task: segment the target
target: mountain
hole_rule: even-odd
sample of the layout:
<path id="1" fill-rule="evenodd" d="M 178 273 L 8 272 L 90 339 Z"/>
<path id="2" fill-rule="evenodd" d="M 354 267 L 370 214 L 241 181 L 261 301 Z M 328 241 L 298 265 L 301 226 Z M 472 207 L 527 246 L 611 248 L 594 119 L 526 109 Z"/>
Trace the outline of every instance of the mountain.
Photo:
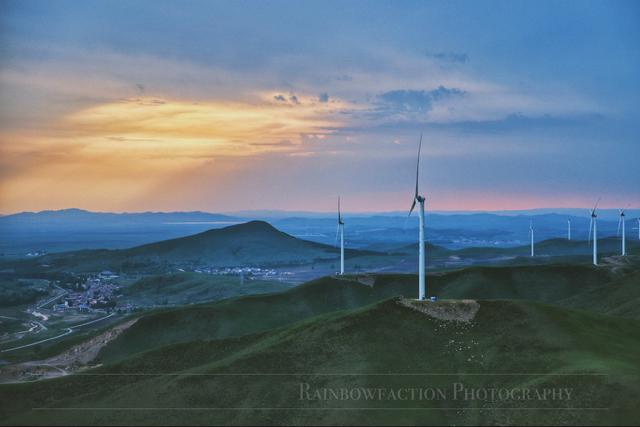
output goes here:
<path id="1" fill-rule="evenodd" d="M 78 271 L 98 271 L 102 269 L 108 269 L 116 271 L 135 271 L 162 268 L 169 269 L 176 266 L 201 266 L 213 268 L 228 267 L 268 267 L 310 264 L 318 261 L 335 259 L 338 251 L 335 247 L 299 239 L 280 231 L 264 221 L 252 221 L 217 229 L 213 229 L 190 236 L 162 241 L 122 250 L 90 250 L 46 255 L 37 259 L 37 263 L 50 265 L 52 269 L 60 269 Z M 359 255 L 375 255 L 375 253 L 355 250 L 345 250 L 345 256 L 349 258 Z"/>
<path id="2" fill-rule="evenodd" d="M 0 424 L 36 424 L 91 425 L 153 424 L 298 425 L 565 425 L 632 425 L 640 416 L 637 403 L 640 347 L 640 322 L 524 301 L 444 301 L 419 305 L 394 298 L 353 310 L 335 312 L 282 328 L 251 335 L 240 335 L 220 340 L 196 340 L 164 347 L 75 375 L 41 382 L 0 386 Z M 533 399 L 487 397 L 490 390 L 527 390 Z M 388 393 L 412 390 L 423 390 L 409 398 L 390 398 Z M 346 399 L 339 398 L 341 390 L 346 390 Z"/>
<path id="3" fill-rule="evenodd" d="M 121 249 L 164 239 L 189 235 L 213 228 L 234 224 L 243 220 L 225 215 L 200 212 L 159 212 L 125 213 L 91 212 L 78 209 L 66 209 L 57 211 L 26 212 L 0 217 L 0 256 L 11 257 L 21 257 L 30 252 L 59 252 L 75 250 L 104 248 L 113 249 Z"/>
<path id="4" fill-rule="evenodd" d="M 120 226 L 133 226 L 148 225 L 156 223 L 177 222 L 219 221 L 228 222 L 238 222 L 239 218 L 226 215 L 196 211 L 188 212 L 151 212 L 129 213 L 94 212 L 74 208 L 61 210 L 49 210 L 37 212 L 23 212 L 0 217 L 0 230 L 13 227 L 53 228 L 75 229 L 99 226 L 104 228 Z"/>

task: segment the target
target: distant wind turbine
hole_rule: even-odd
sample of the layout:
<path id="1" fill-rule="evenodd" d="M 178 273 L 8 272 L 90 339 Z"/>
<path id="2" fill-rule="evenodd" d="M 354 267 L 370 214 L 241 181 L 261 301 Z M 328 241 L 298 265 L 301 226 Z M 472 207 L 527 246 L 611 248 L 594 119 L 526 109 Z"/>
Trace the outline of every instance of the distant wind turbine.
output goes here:
<path id="1" fill-rule="evenodd" d="M 344 223 L 343 219 L 341 215 L 340 204 L 340 197 L 338 197 L 338 211 L 336 241 L 337 242 L 339 234 L 340 238 L 340 275 L 344 275 Z"/>
<path id="2" fill-rule="evenodd" d="M 626 208 L 619 210 L 619 215 L 618 230 L 617 232 L 619 236 L 620 234 L 621 229 L 622 230 L 621 241 L 621 254 L 622 256 L 626 256 L 626 244 L 625 221 L 625 212 Z"/>
<path id="3" fill-rule="evenodd" d="M 594 206 L 594 207 L 590 212 L 591 220 L 590 218 L 589 239 L 589 243 L 591 243 L 591 236 L 593 231 L 593 265 L 597 266 L 597 212 L 596 214 L 598 203 L 599 205 L 600 197 Z"/>
<path id="4" fill-rule="evenodd" d="M 416 206 L 416 202 L 420 204 L 419 211 L 419 256 L 419 270 L 418 274 L 419 278 L 419 300 L 424 300 L 426 292 L 425 273 L 425 254 L 424 231 L 424 206 L 425 198 L 419 194 L 419 173 L 420 157 L 422 138 L 422 132 L 420 138 L 418 153 L 416 173 L 416 181 L 414 197 L 408 216 L 410 216 Z"/>
<path id="5" fill-rule="evenodd" d="M 567 235 L 569 242 L 571 239 L 571 221 L 569 217 L 567 220 L 568 229 L 568 233 Z"/>
<path id="6" fill-rule="evenodd" d="M 530 228 L 529 233 L 530 237 L 531 255 L 531 257 L 534 257 L 534 230 L 532 222 L 532 219 L 530 222 Z"/>

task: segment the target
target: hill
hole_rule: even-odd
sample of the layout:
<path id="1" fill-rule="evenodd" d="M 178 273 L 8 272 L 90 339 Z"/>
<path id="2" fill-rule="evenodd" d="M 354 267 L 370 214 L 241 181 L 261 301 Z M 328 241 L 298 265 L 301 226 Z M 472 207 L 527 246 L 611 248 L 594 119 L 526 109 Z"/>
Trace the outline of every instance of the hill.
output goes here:
<path id="1" fill-rule="evenodd" d="M 616 316 L 640 319 L 640 272 L 636 272 L 626 275 L 611 282 L 604 286 L 595 287 L 586 291 L 557 302 L 559 305 L 567 307 L 576 307 L 605 314 Z"/>
<path id="2" fill-rule="evenodd" d="M 226 215 L 201 212 L 150 212 L 128 213 L 92 212 L 79 209 L 67 209 L 55 211 L 25 212 L 0 217 L 0 255 L 9 258 L 24 257 L 26 253 L 43 252 L 58 252 L 87 249 L 120 249 L 135 246 L 169 238 L 180 237 L 244 221 L 242 219 Z"/>
<path id="3" fill-rule="evenodd" d="M 460 249 L 449 249 L 436 245 L 426 244 L 427 257 L 458 257 L 462 259 L 474 259 L 478 261 L 494 258 L 507 257 L 530 257 L 530 245 L 526 245 L 511 247 L 471 247 Z M 588 242 L 583 240 L 569 240 L 562 238 L 553 238 L 535 242 L 535 256 L 540 257 L 555 257 L 588 256 L 592 254 L 592 248 Z M 612 237 L 598 239 L 598 252 L 600 256 L 620 253 L 621 245 L 620 238 Z M 627 239 L 627 254 L 640 254 L 640 244 L 637 240 Z M 396 249 L 392 252 L 410 254 L 417 253 L 417 242 L 416 244 L 406 245 Z"/>
<path id="4" fill-rule="evenodd" d="M 105 269 L 117 271 L 148 270 L 179 265 L 215 267 L 246 267 L 255 266 L 264 267 L 309 264 L 318 261 L 335 259 L 338 253 L 336 247 L 299 239 L 277 230 L 266 222 L 252 221 L 217 229 L 213 229 L 190 236 L 167 240 L 121 250 L 87 250 L 46 255 L 29 262 L 23 262 L 26 269 L 35 264 L 48 264 L 51 269 L 79 271 L 99 271 Z M 356 250 L 346 250 L 344 256 L 371 255 L 376 253 Z"/>
<path id="5" fill-rule="evenodd" d="M 122 288 L 122 292 L 125 301 L 137 307 L 143 307 L 167 305 L 183 305 L 213 301 L 247 295 L 269 293 L 283 291 L 294 286 L 293 284 L 277 280 L 242 278 L 236 275 L 214 275 L 184 272 L 174 274 L 156 275 L 140 278 L 130 285 Z"/>
<path id="6" fill-rule="evenodd" d="M 415 299 L 417 291 L 417 277 L 413 275 L 387 274 L 320 278 L 281 293 L 266 295 L 257 295 L 156 313 L 143 317 L 133 326 L 104 348 L 100 355 L 102 361 L 111 362 L 125 358 L 132 354 L 175 343 L 205 339 L 217 339 L 259 332 L 289 324 L 333 311 L 361 307 L 390 297 L 401 296 Z M 429 275 L 427 279 L 428 294 L 442 298 L 517 299 L 555 303 L 591 291 L 608 288 L 610 282 L 621 276 L 608 270 L 579 265 L 551 265 L 546 266 L 488 267 L 474 267 L 458 271 Z M 588 309 L 602 303 L 599 299 L 587 298 L 566 303 L 567 307 Z M 640 315 L 640 310 L 631 306 L 627 316 L 634 317 Z"/>
<path id="7" fill-rule="evenodd" d="M 532 302 L 496 301 L 426 303 L 414 310 L 396 298 L 359 309 L 334 313 L 264 333 L 210 341 L 194 341 L 163 348 L 80 374 L 37 383 L 0 386 L 0 417 L 2 424 L 67 424 L 225 424 L 404 425 L 427 424 L 485 425 L 634 424 L 640 415 L 635 396 L 640 392 L 638 358 L 640 354 L 640 322 L 580 311 L 575 311 Z M 441 320 L 437 311 L 465 312 L 467 320 Z M 490 389 L 508 391 L 490 399 Z M 530 399 L 518 399 L 526 389 Z"/>

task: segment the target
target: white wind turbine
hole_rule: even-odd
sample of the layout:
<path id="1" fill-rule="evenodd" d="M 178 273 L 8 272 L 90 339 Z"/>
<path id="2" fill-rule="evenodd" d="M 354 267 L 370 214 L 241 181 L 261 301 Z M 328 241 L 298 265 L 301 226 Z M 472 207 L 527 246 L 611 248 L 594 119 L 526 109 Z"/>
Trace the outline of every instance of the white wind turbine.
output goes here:
<path id="1" fill-rule="evenodd" d="M 414 197 L 408 216 L 410 216 L 416 206 L 416 202 L 420 204 L 419 211 L 419 240 L 418 244 L 419 248 L 419 270 L 418 274 L 419 280 L 419 293 L 418 300 L 425 300 L 426 291 L 425 274 L 425 254 L 424 231 L 424 206 L 425 198 L 419 194 L 419 175 L 420 157 L 422 138 L 422 132 L 420 136 L 416 173 L 416 181 Z"/>
<path id="2" fill-rule="evenodd" d="M 531 257 L 534 257 L 534 230 L 532 222 L 532 220 L 530 221 L 530 225 L 529 236 L 530 234 Z"/>
<path id="3" fill-rule="evenodd" d="M 622 256 L 626 256 L 626 244 L 625 221 L 625 210 L 628 208 L 624 208 L 619 210 L 619 215 L 618 230 L 617 232 L 619 236 L 620 234 L 621 229 L 622 230 L 621 241 L 621 254 Z"/>
<path id="4" fill-rule="evenodd" d="M 343 219 L 341 215 L 340 204 L 340 197 L 338 197 L 338 217 L 336 239 L 336 243 L 338 239 L 338 234 L 340 237 L 340 275 L 344 275 L 344 223 Z"/>
<path id="5" fill-rule="evenodd" d="M 571 238 L 571 220 L 569 217 L 567 220 L 568 229 L 567 234 L 568 232 L 567 237 L 570 242 Z"/>
<path id="6" fill-rule="evenodd" d="M 594 207 L 590 212 L 590 216 L 591 216 L 590 220 L 589 237 L 589 243 L 591 243 L 591 236 L 593 231 L 593 265 L 598 265 L 597 262 L 597 216 L 596 212 L 597 208 L 600 198 L 599 198 Z"/>

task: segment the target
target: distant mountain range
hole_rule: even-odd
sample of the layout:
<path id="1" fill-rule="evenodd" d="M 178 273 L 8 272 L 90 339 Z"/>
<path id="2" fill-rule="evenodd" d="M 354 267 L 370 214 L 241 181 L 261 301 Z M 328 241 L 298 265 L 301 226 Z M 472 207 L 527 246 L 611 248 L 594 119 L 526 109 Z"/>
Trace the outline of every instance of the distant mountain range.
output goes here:
<path id="1" fill-rule="evenodd" d="M 104 227 L 119 226 L 135 226 L 176 222 L 240 222 L 239 218 L 221 214 L 196 211 L 186 212 L 156 212 L 124 213 L 94 212 L 73 208 L 61 210 L 49 210 L 37 212 L 23 212 L 0 217 L 0 230 L 6 227 L 24 226 L 35 227 L 54 227 L 78 229 L 79 228 L 100 226 Z"/>
<path id="2" fill-rule="evenodd" d="M 0 217 L 0 253 L 7 257 L 22 257 L 28 253 L 55 252 L 86 249 L 123 249 L 167 239 L 182 237 L 250 220 L 268 220 L 277 228 L 295 237 L 331 245 L 335 243 L 336 221 L 334 214 L 275 211 L 245 211 L 231 215 L 201 212 L 159 212 L 125 213 L 91 212 L 78 209 L 68 209 L 56 211 L 26 212 Z M 572 236 L 577 239 L 587 239 L 589 220 L 586 211 L 576 210 L 577 216 L 560 213 L 550 213 L 541 208 L 535 215 L 515 214 L 513 210 L 501 215 L 494 213 L 427 213 L 426 220 L 428 242 L 452 249 L 482 246 L 501 247 L 518 246 L 527 244 L 529 225 L 533 220 L 536 241 L 567 236 L 567 218 L 572 221 Z M 345 237 L 347 247 L 379 251 L 383 251 L 416 241 L 417 220 L 399 212 L 380 214 L 345 214 Z M 617 235 L 618 219 L 601 210 L 598 223 L 599 235 L 603 237 Z M 629 238 L 638 238 L 636 211 L 628 211 L 626 232 Z"/>

